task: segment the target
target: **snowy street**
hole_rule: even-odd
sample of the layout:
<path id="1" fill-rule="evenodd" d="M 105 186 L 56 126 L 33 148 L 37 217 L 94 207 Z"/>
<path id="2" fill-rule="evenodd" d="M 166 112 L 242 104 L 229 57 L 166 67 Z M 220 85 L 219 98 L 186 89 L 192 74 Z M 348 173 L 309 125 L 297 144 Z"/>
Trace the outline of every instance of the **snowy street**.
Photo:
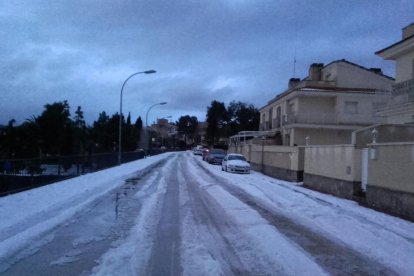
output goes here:
<path id="1" fill-rule="evenodd" d="M 253 171 L 248 175 L 233 174 L 221 171 L 221 166 L 208 164 L 190 152 L 162 154 L 40 188 L 0 198 L 0 275 L 232 275 L 413 275 L 414 268 L 414 224 L 361 206 L 356 203 L 306 189 L 297 184 L 274 179 Z"/>

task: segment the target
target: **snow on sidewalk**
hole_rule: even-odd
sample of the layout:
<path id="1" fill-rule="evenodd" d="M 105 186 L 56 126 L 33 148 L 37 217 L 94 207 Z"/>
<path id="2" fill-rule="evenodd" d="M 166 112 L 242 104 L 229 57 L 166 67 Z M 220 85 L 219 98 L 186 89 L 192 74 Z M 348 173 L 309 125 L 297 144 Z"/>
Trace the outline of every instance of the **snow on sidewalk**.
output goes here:
<path id="1" fill-rule="evenodd" d="M 225 178 L 227 182 L 243 190 L 262 205 L 269 209 L 282 214 L 296 222 L 312 229 L 331 239 L 343 244 L 389 267 L 403 275 L 412 275 L 414 270 L 414 227 L 414 223 L 364 207 L 359 206 L 356 202 L 321 193 L 307 189 L 295 183 L 284 181 L 269 177 L 257 172 L 253 172 L 249 175 L 241 175 L 222 172 L 220 166 L 212 166 L 202 161 L 201 165 L 216 175 Z"/>
<path id="2" fill-rule="evenodd" d="M 81 176 L 34 189 L 0 198 L 0 261 L 7 254 L 15 252 L 36 240 L 36 238 L 64 222 L 95 200 L 101 197 L 123 184 L 125 180 L 137 172 L 145 169 L 168 157 L 171 153 L 165 153 L 160 155 L 150 157 L 131 162 L 115 167 Z"/>

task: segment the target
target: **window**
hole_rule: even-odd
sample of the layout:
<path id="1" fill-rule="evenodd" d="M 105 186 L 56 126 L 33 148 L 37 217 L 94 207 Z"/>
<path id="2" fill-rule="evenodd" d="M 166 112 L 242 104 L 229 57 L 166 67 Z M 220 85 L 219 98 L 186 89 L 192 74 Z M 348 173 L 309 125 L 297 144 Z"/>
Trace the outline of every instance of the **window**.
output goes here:
<path id="1" fill-rule="evenodd" d="M 273 112 L 273 106 L 271 109 L 270 107 L 269 114 L 269 127 L 271 130 L 272 126 Z"/>
<path id="2" fill-rule="evenodd" d="M 412 78 L 414 78 L 414 58 L 412 61 Z"/>
<path id="3" fill-rule="evenodd" d="M 344 107 L 344 113 L 347 114 L 358 114 L 358 102 L 352 101 L 346 101 Z"/>

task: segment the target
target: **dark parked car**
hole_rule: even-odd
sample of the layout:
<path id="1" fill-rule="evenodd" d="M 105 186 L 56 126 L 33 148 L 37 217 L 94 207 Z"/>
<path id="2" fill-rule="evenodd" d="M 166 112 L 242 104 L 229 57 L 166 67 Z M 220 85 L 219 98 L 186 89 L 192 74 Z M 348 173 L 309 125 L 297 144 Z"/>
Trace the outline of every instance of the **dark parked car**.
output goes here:
<path id="1" fill-rule="evenodd" d="M 205 161 L 206 161 L 211 164 L 221 164 L 222 161 L 226 154 L 225 150 L 221 149 L 210 149 L 208 152 L 207 150 L 204 156 L 203 156 Z"/>

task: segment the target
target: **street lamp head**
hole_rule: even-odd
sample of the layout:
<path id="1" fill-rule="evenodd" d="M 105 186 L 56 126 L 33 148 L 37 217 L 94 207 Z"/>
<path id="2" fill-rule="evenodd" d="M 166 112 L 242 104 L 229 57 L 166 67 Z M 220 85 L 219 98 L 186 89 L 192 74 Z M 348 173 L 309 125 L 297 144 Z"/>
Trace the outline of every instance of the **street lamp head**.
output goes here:
<path id="1" fill-rule="evenodd" d="M 159 105 L 164 105 L 168 103 L 166 102 L 163 102 L 159 103 Z"/>
<path id="2" fill-rule="evenodd" d="M 154 70 L 147 70 L 149 71 L 144 71 L 145 74 L 149 74 L 156 73 L 156 71 Z"/>

